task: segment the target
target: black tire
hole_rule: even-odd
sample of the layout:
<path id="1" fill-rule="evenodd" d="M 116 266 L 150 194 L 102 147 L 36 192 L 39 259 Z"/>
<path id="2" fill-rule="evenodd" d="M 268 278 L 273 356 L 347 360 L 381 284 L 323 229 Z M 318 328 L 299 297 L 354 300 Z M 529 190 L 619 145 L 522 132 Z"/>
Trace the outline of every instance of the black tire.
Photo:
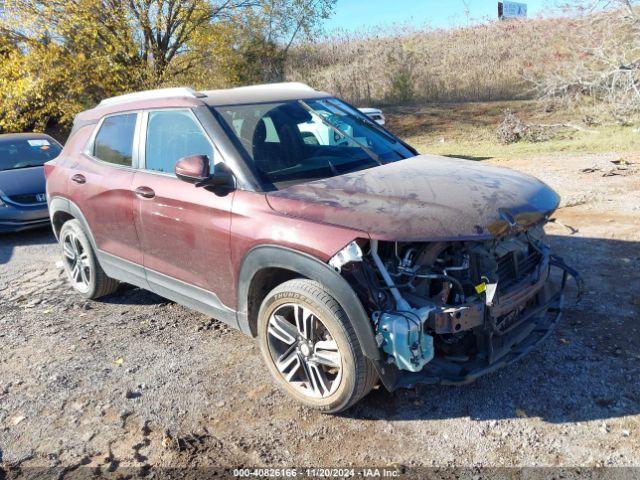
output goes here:
<path id="1" fill-rule="evenodd" d="M 285 392 L 306 406 L 328 413 L 337 413 L 347 409 L 368 394 L 374 386 L 378 378 L 374 366 L 364 355 L 361 349 L 354 330 L 344 310 L 328 291 L 318 282 L 305 279 L 295 279 L 284 283 L 272 290 L 264 299 L 259 312 L 258 325 L 258 336 L 263 357 L 272 375 Z M 272 352 L 274 339 L 268 332 L 271 315 L 279 309 L 292 304 L 299 305 L 312 312 L 329 334 L 329 338 L 337 344 L 342 366 L 340 381 L 335 391 L 322 398 L 314 398 L 304 394 L 287 381 L 276 365 L 276 361 Z"/>
<path id="2" fill-rule="evenodd" d="M 115 292 L 119 285 L 118 281 L 107 276 L 101 267 L 96 257 L 90 242 L 79 221 L 74 218 L 64 223 L 59 233 L 60 244 L 62 251 L 64 268 L 68 278 L 75 291 L 88 299 L 96 299 Z M 65 251 L 65 243 L 72 240 L 77 240 L 77 248 L 83 255 L 86 267 L 82 276 L 86 282 L 74 280 L 73 263 Z"/>

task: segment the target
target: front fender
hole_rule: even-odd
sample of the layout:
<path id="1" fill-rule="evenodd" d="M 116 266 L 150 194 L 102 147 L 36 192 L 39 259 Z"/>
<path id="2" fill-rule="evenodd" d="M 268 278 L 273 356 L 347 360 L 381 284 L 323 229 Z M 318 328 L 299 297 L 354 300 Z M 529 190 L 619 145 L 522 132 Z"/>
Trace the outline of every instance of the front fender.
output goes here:
<path id="1" fill-rule="evenodd" d="M 260 270 L 268 268 L 280 268 L 296 272 L 305 277 L 320 283 L 325 287 L 338 302 L 344 310 L 352 324 L 364 355 L 374 361 L 380 360 L 380 352 L 376 343 L 371 322 L 362 304 L 349 284 L 331 267 L 312 256 L 289 248 L 268 245 L 254 247 L 246 254 L 243 260 L 238 281 L 238 303 L 237 307 L 238 325 L 243 332 L 251 335 L 251 329 L 248 316 L 248 305 L 249 291 L 252 279 Z"/>

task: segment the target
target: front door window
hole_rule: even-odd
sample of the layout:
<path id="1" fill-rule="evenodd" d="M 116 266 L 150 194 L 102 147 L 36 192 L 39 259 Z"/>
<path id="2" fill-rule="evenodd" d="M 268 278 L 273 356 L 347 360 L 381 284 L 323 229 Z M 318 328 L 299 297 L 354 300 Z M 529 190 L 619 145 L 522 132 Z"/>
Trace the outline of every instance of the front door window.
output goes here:
<path id="1" fill-rule="evenodd" d="M 190 111 L 186 110 L 178 110 L 174 111 L 155 111 L 149 113 L 145 150 L 146 164 L 145 169 L 165 173 L 173 173 L 176 162 L 184 157 L 192 155 L 207 155 L 212 163 L 214 159 L 214 151 L 211 143 Z"/>

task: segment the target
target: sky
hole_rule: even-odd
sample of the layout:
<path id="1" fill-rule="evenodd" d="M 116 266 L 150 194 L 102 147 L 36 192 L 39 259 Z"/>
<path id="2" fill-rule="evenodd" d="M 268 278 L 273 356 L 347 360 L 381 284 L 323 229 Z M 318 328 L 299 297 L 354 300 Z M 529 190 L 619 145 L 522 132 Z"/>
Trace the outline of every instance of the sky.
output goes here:
<path id="1" fill-rule="evenodd" d="M 468 6 L 471 20 L 476 21 L 496 18 L 498 0 L 362 0 L 337 0 L 334 14 L 332 18 L 326 21 L 325 26 L 328 30 L 338 29 L 355 30 L 362 28 L 398 23 L 407 23 L 414 26 L 422 26 L 426 25 L 436 28 L 448 28 L 467 24 L 467 20 L 465 2 Z M 550 11 L 551 0 L 517 0 L 528 5 L 528 17 L 535 17 Z"/>

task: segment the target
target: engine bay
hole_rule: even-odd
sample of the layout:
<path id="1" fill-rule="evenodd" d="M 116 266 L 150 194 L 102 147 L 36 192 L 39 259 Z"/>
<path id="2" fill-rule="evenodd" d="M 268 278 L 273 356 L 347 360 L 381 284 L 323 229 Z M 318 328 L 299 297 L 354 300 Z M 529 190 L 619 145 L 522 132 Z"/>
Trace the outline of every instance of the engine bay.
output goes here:
<path id="1" fill-rule="evenodd" d="M 484 241 L 423 242 L 388 242 L 375 240 L 354 242 L 330 262 L 351 284 L 370 315 L 378 345 L 386 355 L 386 362 L 401 371 L 420 372 L 429 364 L 447 364 L 467 365 L 472 362 L 490 365 L 505 355 L 513 344 L 531 332 L 548 299 L 544 294 L 551 266 L 551 256 L 542 224 L 502 238 Z"/>

